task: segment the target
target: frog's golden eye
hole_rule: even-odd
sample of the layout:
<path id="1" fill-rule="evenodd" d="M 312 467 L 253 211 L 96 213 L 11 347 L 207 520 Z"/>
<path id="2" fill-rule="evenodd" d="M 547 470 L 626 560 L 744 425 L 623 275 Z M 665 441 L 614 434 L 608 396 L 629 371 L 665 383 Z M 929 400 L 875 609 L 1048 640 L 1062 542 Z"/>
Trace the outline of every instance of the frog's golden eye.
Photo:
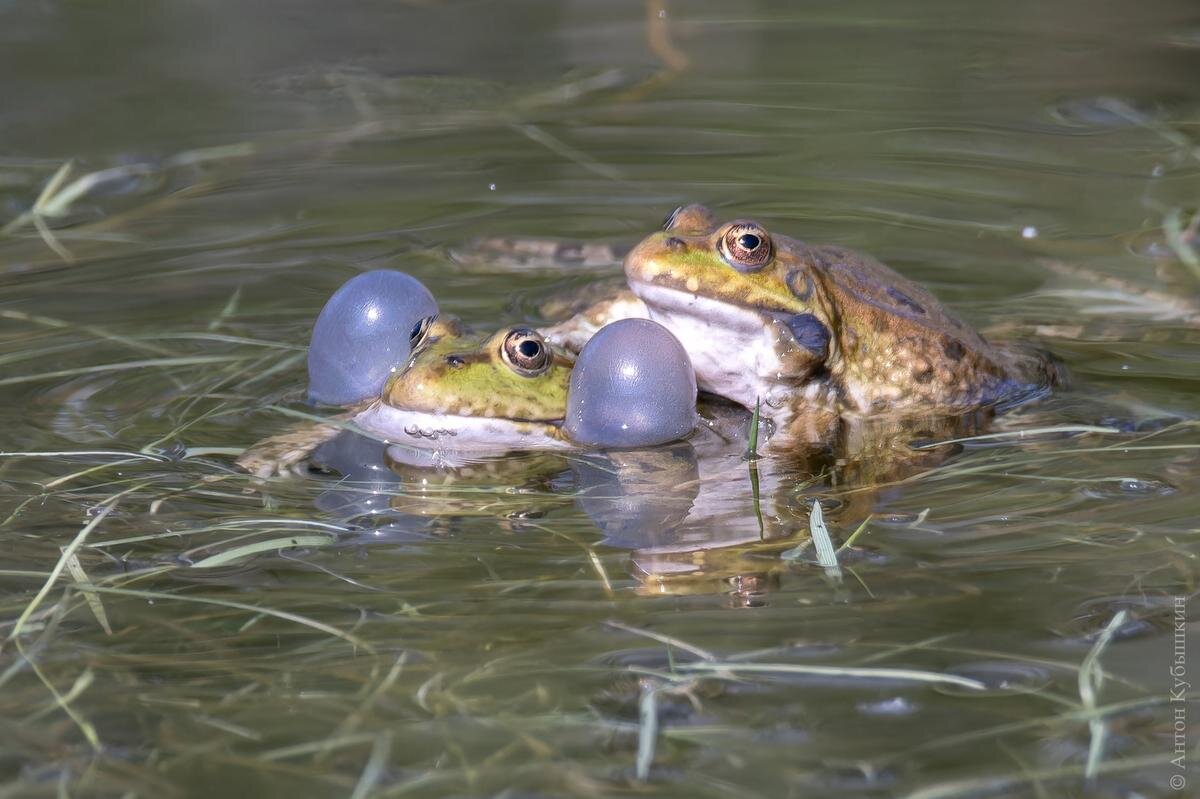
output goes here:
<path id="1" fill-rule="evenodd" d="M 433 315 L 422 318 L 417 322 L 411 330 L 409 342 L 410 346 L 410 350 L 416 350 L 424 341 L 428 334 L 430 328 L 437 317 Z"/>
<path id="2" fill-rule="evenodd" d="M 740 271 L 755 271 L 767 265 L 772 259 L 773 249 L 769 234 L 757 224 L 751 223 L 733 223 L 722 235 L 719 246 L 723 258 L 732 266 Z"/>
<path id="3" fill-rule="evenodd" d="M 501 349 L 504 360 L 519 374 L 526 376 L 537 376 L 548 370 L 552 362 L 552 352 L 549 346 L 536 331 L 526 328 L 518 328 L 511 331 L 505 338 Z"/>

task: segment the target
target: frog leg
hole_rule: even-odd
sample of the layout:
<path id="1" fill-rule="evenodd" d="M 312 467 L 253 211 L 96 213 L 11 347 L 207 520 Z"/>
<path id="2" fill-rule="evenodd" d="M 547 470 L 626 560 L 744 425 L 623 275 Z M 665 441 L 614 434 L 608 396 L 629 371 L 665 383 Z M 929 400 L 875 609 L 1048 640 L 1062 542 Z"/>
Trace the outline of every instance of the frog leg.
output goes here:
<path id="1" fill-rule="evenodd" d="M 622 289 L 613 296 L 599 301 L 576 313 L 565 321 L 549 326 L 540 328 L 538 332 L 551 344 L 577 354 L 599 329 L 612 322 L 629 318 L 649 318 L 649 314 L 643 301 L 627 289 Z"/>
<path id="2" fill-rule="evenodd" d="M 1104 274 L 1079 265 L 1051 259 L 1042 259 L 1038 262 L 1049 272 L 1084 284 L 1087 288 L 1081 289 L 1071 298 L 1076 301 L 1082 314 L 1099 318 L 1070 323 L 1031 323 L 1013 321 L 991 326 L 982 332 L 988 337 L 1018 339 L 1033 336 L 1043 339 L 1086 339 L 1103 340 L 1124 339 L 1142 329 L 1147 321 L 1173 322 L 1188 327 L 1200 327 L 1200 300 L 1138 284 L 1116 276 Z M 1122 313 L 1113 312 L 1118 307 Z"/>
<path id="3" fill-rule="evenodd" d="M 296 476 L 302 474 L 308 458 L 317 447 L 339 434 L 354 417 L 353 412 L 331 417 L 331 423 L 306 422 L 295 425 L 281 433 L 262 440 L 252 445 L 236 458 L 235 465 L 253 476 L 264 479 L 276 476 Z"/>
<path id="4" fill-rule="evenodd" d="M 486 269 L 492 273 L 498 270 L 513 271 L 596 269 L 619 267 L 629 247 L 609 244 L 522 237 L 507 238 L 492 237 L 477 239 L 450 250 L 450 258 L 461 266 Z"/>

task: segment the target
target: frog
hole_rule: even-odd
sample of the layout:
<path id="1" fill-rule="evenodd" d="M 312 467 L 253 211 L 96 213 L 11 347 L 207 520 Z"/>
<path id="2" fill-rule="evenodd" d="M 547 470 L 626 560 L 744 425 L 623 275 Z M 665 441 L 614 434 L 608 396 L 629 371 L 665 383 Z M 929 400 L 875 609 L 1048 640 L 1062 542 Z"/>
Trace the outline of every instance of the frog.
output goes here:
<path id="1" fill-rule="evenodd" d="M 549 344 L 540 333 L 526 325 L 509 325 L 489 334 L 478 334 L 454 316 L 434 314 L 419 320 L 410 334 L 408 362 L 392 370 L 378 395 L 354 404 L 329 422 L 306 425 L 255 444 L 237 459 L 237 466 L 261 478 L 295 472 L 316 447 L 347 427 L 388 443 L 393 449 L 418 451 L 411 459 L 434 467 L 514 451 L 562 451 L 600 447 L 644 447 L 686 437 L 696 425 L 694 376 L 683 349 L 663 327 L 645 320 L 621 320 L 595 336 L 577 355 Z M 638 345 L 649 343 L 649 352 L 672 352 L 677 363 L 674 369 L 651 368 Z M 353 382 L 355 375 L 336 377 Z M 310 371 L 310 381 L 321 376 Z"/>
<path id="2" fill-rule="evenodd" d="M 657 230 L 627 252 L 622 263 L 628 288 L 541 332 L 570 349 L 616 314 L 643 316 L 666 326 L 684 346 L 692 362 L 700 389 L 757 410 L 790 440 L 819 441 L 844 419 L 879 415 L 949 417 L 1018 404 L 1041 395 L 1063 379 L 1056 361 L 1036 350 L 994 345 L 948 310 L 931 292 L 869 256 L 841 246 L 812 244 L 770 232 L 750 218 L 720 222 L 708 208 L 695 204 L 678 207 Z"/>
<path id="3" fill-rule="evenodd" d="M 490 334 L 476 334 L 455 317 L 436 317 L 426 320 L 415 336 L 414 355 L 407 366 L 388 381 L 380 398 L 355 414 L 355 426 L 398 445 L 476 453 L 503 452 L 516 449 L 563 450 L 572 448 L 562 429 L 574 356 L 548 344 L 538 332 L 524 325 L 505 326 Z"/>
<path id="4" fill-rule="evenodd" d="M 561 430 L 574 355 L 548 344 L 536 331 L 522 325 L 507 326 L 486 336 L 475 333 L 455 316 L 437 314 L 420 319 L 411 335 L 411 355 L 407 364 L 389 378 L 379 396 L 350 406 L 328 424 L 304 425 L 254 445 L 237 459 L 237 466 L 259 477 L 283 474 L 299 466 L 315 448 L 347 428 L 402 448 L 432 450 L 445 449 L 476 454 L 499 453 L 512 449 L 554 450 L 571 448 Z"/>

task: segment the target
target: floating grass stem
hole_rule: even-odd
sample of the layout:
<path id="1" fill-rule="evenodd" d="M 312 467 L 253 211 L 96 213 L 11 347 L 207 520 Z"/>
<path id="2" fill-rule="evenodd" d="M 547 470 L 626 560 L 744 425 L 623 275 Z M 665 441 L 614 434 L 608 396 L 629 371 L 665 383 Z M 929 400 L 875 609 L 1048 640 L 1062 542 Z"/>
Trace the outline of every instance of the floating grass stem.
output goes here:
<path id="1" fill-rule="evenodd" d="M 1186 227 L 1182 224 L 1182 214 L 1179 208 L 1173 208 L 1166 215 L 1164 219 L 1164 231 L 1167 244 L 1183 264 L 1188 267 L 1196 278 L 1200 278 L 1200 250 L 1197 246 L 1196 237 L 1197 228 L 1200 227 L 1200 211 L 1195 212 Z"/>
<path id="2" fill-rule="evenodd" d="M 842 545 L 837 548 L 837 553 L 840 553 L 852 547 L 856 540 L 862 535 L 869 531 L 867 526 L 874 516 L 868 515 L 845 541 Z"/>
<path id="3" fill-rule="evenodd" d="M 1100 656 L 1111 642 L 1116 633 L 1125 622 L 1128 614 L 1127 610 L 1120 610 L 1113 617 L 1099 635 L 1095 643 L 1082 662 L 1078 675 L 1078 685 L 1082 705 L 1089 714 L 1088 724 L 1090 735 L 1089 751 L 1084 774 L 1087 779 L 1092 780 L 1097 775 L 1102 761 L 1107 735 L 1107 725 L 1102 714 L 1097 712 L 1097 696 L 1103 684 L 1103 670 L 1099 668 Z"/>
<path id="4" fill-rule="evenodd" d="M 311 618 L 286 611 L 228 600 L 204 597 L 194 597 L 163 592 L 104 587 L 94 585 L 78 586 L 79 591 L 96 592 L 161 601 L 172 601 L 229 608 L 272 617 L 302 625 L 340 639 L 371 654 L 376 654 L 377 650 L 366 641 L 352 634 Z"/>
<path id="5" fill-rule="evenodd" d="M 45 599 L 62 573 L 67 567 L 68 560 L 75 555 L 91 533 L 116 506 L 119 499 L 115 497 L 109 502 L 102 505 L 99 511 L 88 523 L 83 526 L 69 545 L 63 548 L 61 557 L 54 567 L 40 590 L 26 606 L 5 641 L 16 639 L 21 635 L 24 625 Z"/>
<path id="6" fill-rule="evenodd" d="M 814 501 L 810 516 L 810 533 L 815 549 L 818 564 L 825 570 L 826 576 L 835 582 L 840 583 L 843 577 L 827 526 L 824 521 L 823 512 L 819 501 Z"/>
<path id="7" fill-rule="evenodd" d="M 274 552 L 284 549 L 304 547 L 322 547 L 334 542 L 336 538 L 326 535 L 311 535 L 307 536 L 295 536 L 284 538 L 275 538 L 233 548 L 205 558 L 192 564 L 190 568 L 212 568 L 229 564 L 265 552 Z"/>
<path id="8" fill-rule="evenodd" d="M 388 760 L 392 749 L 393 735 L 390 731 L 384 731 L 375 736 L 369 757 L 351 795 L 351 799 L 363 799 L 373 794 L 375 788 L 384 776 Z"/>
<path id="9" fill-rule="evenodd" d="M 972 690 L 984 690 L 987 686 L 978 680 L 945 673 L 913 669 L 873 667 L 852 667 L 778 663 L 718 662 L 697 662 L 678 664 L 679 672 L 691 672 L 722 673 L 732 677 L 744 674 L 785 674 L 832 677 L 837 678 L 910 682 L 951 685 Z"/>
<path id="10" fill-rule="evenodd" d="M 658 713 L 657 704 L 658 689 L 649 678 L 644 678 L 639 703 L 639 719 L 638 748 L 635 771 L 638 781 L 647 781 L 654 758 L 658 734 Z"/>
<path id="11" fill-rule="evenodd" d="M 113 632 L 103 605 L 99 597 L 93 594 L 85 594 L 85 599 L 102 629 L 111 636 Z M 88 584 L 92 582 L 79 560 L 77 553 L 73 553 L 66 559 L 66 567 L 75 581 L 80 584 Z"/>

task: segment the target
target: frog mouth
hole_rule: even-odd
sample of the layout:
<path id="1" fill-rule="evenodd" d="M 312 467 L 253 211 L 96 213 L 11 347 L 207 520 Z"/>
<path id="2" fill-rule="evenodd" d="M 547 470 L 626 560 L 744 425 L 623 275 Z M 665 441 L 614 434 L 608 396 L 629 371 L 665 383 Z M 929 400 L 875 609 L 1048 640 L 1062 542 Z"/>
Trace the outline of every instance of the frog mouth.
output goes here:
<path id="1" fill-rule="evenodd" d="M 478 453 L 496 453 L 520 449 L 531 450 L 567 450 L 573 447 L 561 437 L 558 422 L 532 421 L 506 418 L 435 413 L 394 407 L 381 402 L 375 402 L 356 416 L 353 422 L 362 429 L 391 443 L 419 448 Z"/>
<path id="2" fill-rule="evenodd" d="M 630 279 L 629 284 L 634 293 L 644 301 L 653 319 L 655 310 L 684 313 L 699 320 L 707 320 L 709 327 L 738 334 L 750 334 L 760 332 L 770 315 L 769 311 L 712 298 L 681 289 L 643 281 Z"/>

